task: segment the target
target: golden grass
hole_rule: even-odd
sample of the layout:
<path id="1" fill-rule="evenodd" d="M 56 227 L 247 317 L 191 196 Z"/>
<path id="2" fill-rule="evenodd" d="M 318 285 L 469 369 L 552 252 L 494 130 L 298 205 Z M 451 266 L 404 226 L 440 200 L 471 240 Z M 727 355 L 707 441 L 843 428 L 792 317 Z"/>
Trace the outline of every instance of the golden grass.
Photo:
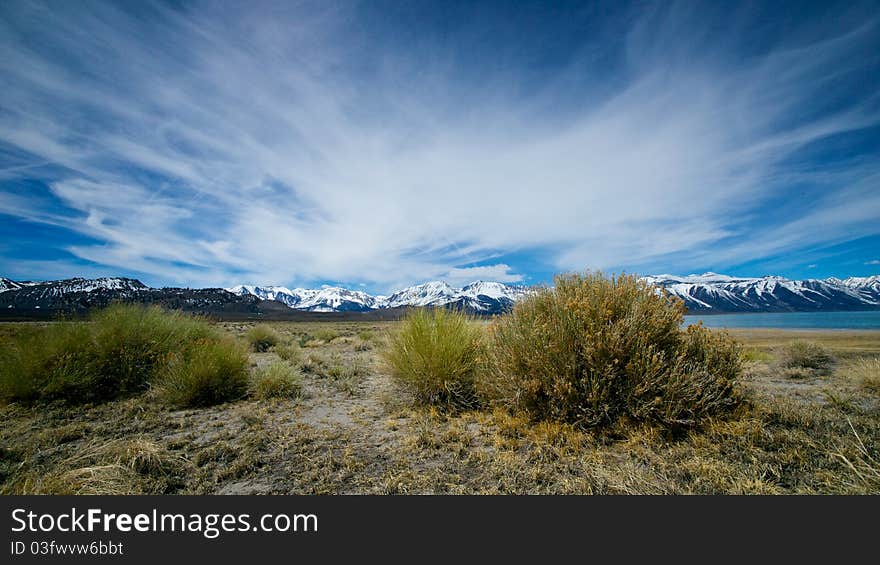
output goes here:
<path id="1" fill-rule="evenodd" d="M 140 494 L 154 489 L 157 481 L 162 482 L 186 465 L 186 461 L 180 454 L 172 454 L 163 446 L 145 437 L 137 436 L 130 438 L 118 438 L 103 442 L 94 440 L 84 443 L 74 454 L 59 462 L 56 468 L 45 474 L 31 472 L 12 482 L 10 491 L 19 494 L 93 495 L 111 495 Z"/>
<path id="2" fill-rule="evenodd" d="M 472 317 L 463 312 L 439 308 L 411 310 L 398 329 L 392 333 L 382 355 L 392 379 L 405 393 L 411 395 L 416 403 L 431 405 L 441 405 L 453 408 L 471 407 L 477 404 L 475 384 L 481 369 L 480 363 L 483 352 L 482 332 L 476 325 Z"/>
<path id="3" fill-rule="evenodd" d="M 274 327 L 268 324 L 257 324 L 248 330 L 246 337 L 254 351 L 259 352 L 264 352 L 281 342 L 281 337 Z"/>
<path id="4" fill-rule="evenodd" d="M 297 344 L 293 343 L 294 344 L 283 344 L 277 345 L 274 349 L 275 354 L 283 360 L 294 365 L 298 365 L 302 360 L 302 349 Z"/>
<path id="5" fill-rule="evenodd" d="M 841 374 L 850 379 L 860 384 L 865 391 L 875 394 L 880 394 L 880 357 L 868 357 L 851 360 L 841 369 Z"/>
<path id="6" fill-rule="evenodd" d="M 749 348 L 767 354 L 772 354 L 773 350 L 780 348 L 793 341 L 799 340 L 812 342 L 827 348 L 837 357 L 842 359 L 874 354 L 880 351 L 880 331 L 872 330 L 788 330 L 766 329 L 729 329 L 728 333 Z"/>
<path id="7" fill-rule="evenodd" d="M 258 371 L 252 378 L 250 386 L 252 396 L 259 399 L 278 398 L 296 398 L 302 394 L 302 384 L 300 374 L 289 363 L 282 361 L 277 361 Z"/>
<path id="8" fill-rule="evenodd" d="M 835 451 L 830 454 L 840 459 L 855 476 L 852 480 L 852 486 L 859 487 L 863 486 L 871 492 L 880 492 L 880 460 L 875 449 L 869 449 L 865 444 L 850 420 L 846 419 L 854 437 L 851 443 L 849 451 L 851 456 L 839 451 Z"/>

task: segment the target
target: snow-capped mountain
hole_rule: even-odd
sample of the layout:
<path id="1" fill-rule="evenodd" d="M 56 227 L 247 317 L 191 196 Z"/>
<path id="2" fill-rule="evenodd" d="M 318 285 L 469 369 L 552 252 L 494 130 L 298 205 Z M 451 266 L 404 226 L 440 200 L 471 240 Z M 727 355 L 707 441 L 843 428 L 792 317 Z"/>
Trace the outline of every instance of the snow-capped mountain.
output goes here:
<path id="1" fill-rule="evenodd" d="M 285 287 L 240 285 L 227 289 L 231 293 L 242 295 L 250 294 L 265 300 L 276 300 L 294 309 L 320 312 L 365 311 L 393 308 L 449 305 L 463 308 L 480 313 L 498 313 L 508 310 L 515 300 L 527 292 L 525 288 L 494 282 L 477 281 L 462 288 L 455 288 L 442 281 L 433 281 L 406 288 L 389 296 L 373 296 L 363 292 L 336 287 L 325 287 L 321 289 L 289 289 Z"/>
<path id="2" fill-rule="evenodd" d="M 462 306 L 480 313 L 496 313 L 509 310 L 516 301 L 527 295 L 530 291 L 527 287 L 515 286 L 494 282 L 477 281 L 462 288 L 459 292 Z"/>
<path id="3" fill-rule="evenodd" d="M 2 295 L 4 301 L 17 300 L 31 305 L 36 308 L 52 308 L 55 303 L 64 301 L 71 296 L 80 295 L 105 296 L 120 299 L 128 298 L 138 291 L 145 291 L 149 288 L 138 280 L 118 277 L 109 277 L 94 279 L 75 278 L 56 281 L 36 282 L 20 282 L 2 279 L 2 284 L 5 288 Z"/>
<path id="4" fill-rule="evenodd" d="M 16 290 L 22 288 L 27 283 L 22 283 L 14 281 L 10 279 L 0 278 L 0 293 L 10 290 Z"/>
<path id="5" fill-rule="evenodd" d="M 409 287 L 394 293 L 389 296 L 385 307 L 425 306 L 435 306 L 444 305 L 454 301 L 458 298 L 457 290 L 446 283 L 441 281 L 432 281 L 426 283 Z"/>
<path id="6" fill-rule="evenodd" d="M 477 281 L 458 289 L 440 281 L 433 281 L 403 289 L 388 296 L 373 296 L 364 292 L 337 287 L 314 289 L 240 285 L 227 289 L 151 288 L 134 279 L 114 277 L 95 279 L 78 278 L 44 282 L 26 282 L 0 279 L 0 314 L 25 315 L 29 312 L 83 312 L 118 301 L 152 304 L 204 313 L 256 316 L 264 314 L 284 317 L 289 310 L 316 312 L 368 312 L 400 308 L 450 306 L 483 315 L 499 314 L 509 310 L 516 301 L 531 292 L 529 288 L 494 282 Z M 797 280 L 773 276 L 751 278 L 705 273 L 685 276 L 667 275 L 644 276 L 644 280 L 682 299 L 690 312 L 764 312 L 854 310 L 880 309 L 880 276 Z"/>
<path id="7" fill-rule="evenodd" d="M 873 275 L 875 276 L 863 277 L 851 277 L 840 281 L 837 279 L 827 279 L 830 280 L 838 281 L 844 286 L 855 289 L 861 292 L 868 292 L 878 294 L 880 294 L 880 275 Z"/>
<path id="8" fill-rule="evenodd" d="M 3 279 L 4 291 L 0 293 L 0 314 L 13 316 L 28 315 L 50 315 L 54 313 L 77 314 L 87 312 L 93 308 L 106 306 L 116 301 L 147 304 L 159 304 L 165 307 L 208 314 L 226 313 L 249 314 L 257 313 L 260 300 L 253 296 L 236 296 L 222 289 L 152 288 L 135 279 L 113 277 L 93 279 L 74 278 L 63 280 L 25 283 Z"/>
<path id="9" fill-rule="evenodd" d="M 758 278 L 741 278 L 713 273 L 698 275 L 678 276 L 672 275 L 659 275 L 642 277 L 648 282 L 664 289 L 674 296 L 681 298 L 690 311 L 713 312 L 774 312 L 828 310 L 859 310 L 880 308 L 880 277 L 854 277 L 843 280 L 834 278 L 824 279 L 791 280 L 776 276 L 769 276 Z"/>
<path id="10" fill-rule="evenodd" d="M 326 287 L 319 289 L 307 289 L 297 288 L 292 290 L 281 286 L 261 286 L 239 285 L 226 290 L 240 296 L 251 294 L 265 300 L 275 300 L 295 309 L 300 310 L 320 312 L 347 311 L 367 311 L 385 307 L 386 299 L 382 296 L 372 296 L 361 291 L 353 291 L 338 287 Z"/>
<path id="11" fill-rule="evenodd" d="M 37 288 L 42 292 L 57 295 L 80 292 L 88 293 L 98 291 L 105 291 L 128 292 L 148 289 L 148 287 L 136 279 L 132 279 L 119 277 L 107 277 L 94 279 L 75 278 L 56 281 L 51 281 L 47 283 L 32 283 L 26 286 Z"/>

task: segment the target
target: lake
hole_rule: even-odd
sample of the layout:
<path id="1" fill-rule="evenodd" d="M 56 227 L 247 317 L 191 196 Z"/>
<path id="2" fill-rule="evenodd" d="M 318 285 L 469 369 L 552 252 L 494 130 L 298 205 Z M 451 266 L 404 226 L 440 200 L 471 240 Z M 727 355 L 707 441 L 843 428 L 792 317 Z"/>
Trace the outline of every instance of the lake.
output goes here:
<path id="1" fill-rule="evenodd" d="M 880 330 L 880 310 L 874 311 L 838 312 L 803 312 L 781 313 L 745 313 L 741 314 L 695 315 L 685 316 L 685 325 L 691 325 L 701 320 L 706 327 L 715 328 L 769 328 L 792 329 L 873 329 Z"/>

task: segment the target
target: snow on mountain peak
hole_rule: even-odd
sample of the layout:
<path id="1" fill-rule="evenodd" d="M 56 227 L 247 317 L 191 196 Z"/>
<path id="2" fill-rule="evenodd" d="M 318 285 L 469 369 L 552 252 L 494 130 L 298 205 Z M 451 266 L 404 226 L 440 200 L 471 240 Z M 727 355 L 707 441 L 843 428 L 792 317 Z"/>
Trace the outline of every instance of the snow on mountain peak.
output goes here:
<path id="1" fill-rule="evenodd" d="M 850 278 L 843 281 L 834 278 L 824 279 L 791 280 L 780 276 L 766 276 L 758 278 L 739 278 L 711 273 L 681 277 L 670 275 L 648 276 L 641 278 L 651 284 L 664 288 L 671 294 L 683 300 L 690 310 L 709 310 L 722 312 L 805 311 L 821 309 L 855 310 L 880 306 L 880 282 L 877 277 Z"/>
<path id="2" fill-rule="evenodd" d="M 238 285 L 225 290 L 235 294 L 242 295 L 251 294 L 265 300 L 275 300 L 295 309 L 324 312 L 329 311 L 349 311 L 370 310 L 379 307 L 384 297 L 374 297 L 362 291 L 354 291 L 343 288 L 326 285 L 319 289 L 307 289 L 299 288 L 291 289 L 281 286 L 270 286 Z"/>
<path id="3" fill-rule="evenodd" d="M 644 276 L 643 280 L 683 300 L 688 308 L 694 311 L 732 312 L 851 310 L 880 308 L 880 275 L 862 277 L 792 280 L 777 276 L 746 278 L 707 272 L 682 276 L 668 274 Z M 282 286 L 237 285 L 224 290 L 238 296 L 254 296 L 260 299 L 280 302 L 293 309 L 323 312 L 353 311 L 358 312 L 397 307 L 433 307 L 449 305 L 487 314 L 499 313 L 508 310 L 514 302 L 533 292 L 533 288 L 488 281 L 475 281 L 458 289 L 443 281 L 435 280 L 403 289 L 388 296 L 374 296 L 362 291 L 333 286 L 325 286 L 319 289 L 290 288 Z M 4 301 L 11 304 L 27 293 L 29 301 L 42 301 L 46 304 L 69 293 L 84 293 L 125 299 L 139 292 L 160 292 L 162 289 L 151 289 L 137 280 L 120 277 L 105 277 L 96 279 L 75 278 L 56 281 L 24 282 L 0 278 L 0 290 Z"/>
<path id="4" fill-rule="evenodd" d="M 141 290 L 149 288 L 136 279 L 131 279 L 120 277 L 104 277 L 93 279 L 77 278 L 56 281 L 50 281 L 46 283 L 38 283 L 32 286 L 47 284 L 52 285 L 64 293 L 77 292 L 92 292 L 98 290 L 123 291 L 124 290 Z"/>
<path id="5" fill-rule="evenodd" d="M 494 312 L 506 309 L 517 299 L 527 292 L 525 288 L 487 281 L 475 281 L 461 288 L 455 288 L 443 281 L 436 280 L 405 288 L 388 296 L 373 296 L 361 291 L 355 291 L 339 287 L 325 286 L 318 290 L 306 289 L 298 289 L 289 290 L 282 287 L 266 287 L 243 285 L 232 287 L 226 290 L 236 294 L 252 294 L 264 300 L 276 300 L 296 309 L 316 311 L 360 311 L 389 308 L 406 307 L 440 306 L 455 303 L 477 311 Z"/>
<path id="6" fill-rule="evenodd" d="M 785 311 L 827 309 L 859 309 L 880 307 L 880 276 L 817 280 L 792 280 L 778 276 L 767 276 L 755 278 L 738 277 L 712 272 L 682 276 L 667 274 L 645 276 L 641 279 L 658 287 L 665 288 L 669 293 L 682 299 L 689 309 L 697 311 L 739 312 L 760 311 Z M 290 306 L 299 309 L 337 310 L 341 307 L 371 309 L 413 306 L 439 306 L 453 304 L 482 312 L 502 311 L 530 292 L 529 288 L 488 281 L 475 281 L 461 288 L 455 288 L 442 281 L 431 281 L 400 290 L 387 297 L 371 297 L 367 294 L 335 288 L 318 291 L 295 290 L 300 293 L 329 293 L 333 295 L 285 302 Z"/>
<path id="7" fill-rule="evenodd" d="M 440 305 L 446 304 L 456 299 L 456 290 L 446 283 L 442 281 L 430 281 L 425 283 L 409 287 L 397 292 L 393 293 L 387 298 L 386 307 L 392 308 L 403 306 L 417 306 Z"/>
<path id="8" fill-rule="evenodd" d="M 10 279 L 0 278 L 0 292 L 4 292 L 10 290 L 15 290 L 23 287 L 22 283 L 19 283 Z"/>

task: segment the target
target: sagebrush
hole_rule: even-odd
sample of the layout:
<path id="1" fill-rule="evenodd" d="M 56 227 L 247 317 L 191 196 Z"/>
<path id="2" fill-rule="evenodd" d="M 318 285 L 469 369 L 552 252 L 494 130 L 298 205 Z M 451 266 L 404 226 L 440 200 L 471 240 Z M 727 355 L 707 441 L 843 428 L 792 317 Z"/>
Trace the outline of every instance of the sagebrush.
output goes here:
<path id="1" fill-rule="evenodd" d="M 601 273 L 557 275 L 554 288 L 539 289 L 516 304 L 510 314 L 501 317 L 493 324 L 489 369 L 479 384 L 480 391 L 490 402 L 528 413 L 532 418 L 557 420 L 585 427 L 605 426 L 624 418 L 652 422 L 671 428 L 691 427 L 706 416 L 727 412 L 740 402 L 734 385 L 741 374 L 741 355 L 735 342 L 724 334 L 714 333 L 699 325 L 682 329 L 684 307 L 680 300 L 661 293 L 636 277 L 624 275 L 607 277 Z"/>
<path id="2" fill-rule="evenodd" d="M 821 345 L 809 341 L 797 340 L 789 343 L 776 351 L 777 364 L 784 369 L 805 370 L 811 371 L 817 374 L 829 374 L 834 360 L 833 356 Z"/>

